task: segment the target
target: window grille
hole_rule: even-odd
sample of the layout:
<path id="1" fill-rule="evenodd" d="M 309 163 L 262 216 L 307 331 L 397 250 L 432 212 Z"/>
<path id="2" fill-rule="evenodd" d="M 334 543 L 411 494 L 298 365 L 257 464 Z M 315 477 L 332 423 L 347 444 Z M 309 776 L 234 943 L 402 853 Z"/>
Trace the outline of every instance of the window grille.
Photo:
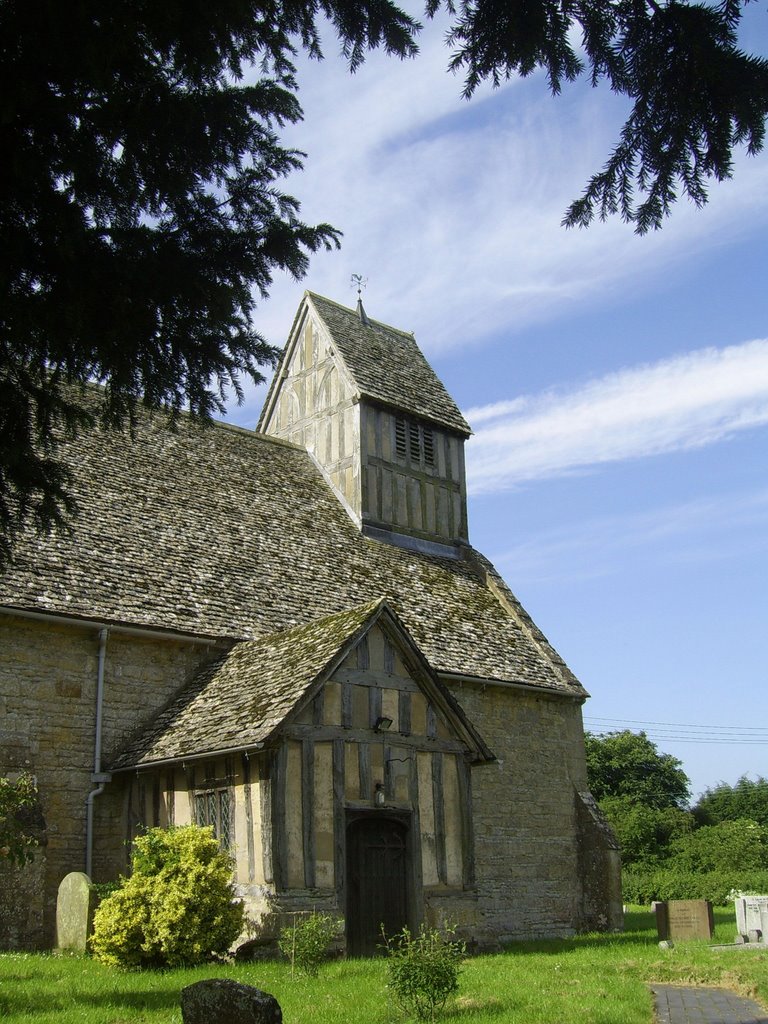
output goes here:
<path id="1" fill-rule="evenodd" d="M 195 816 L 197 824 L 203 826 L 212 826 L 214 835 L 223 849 L 229 850 L 232 842 L 232 808 L 231 791 L 227 788 L 202 791 L 195 794 Z"/>

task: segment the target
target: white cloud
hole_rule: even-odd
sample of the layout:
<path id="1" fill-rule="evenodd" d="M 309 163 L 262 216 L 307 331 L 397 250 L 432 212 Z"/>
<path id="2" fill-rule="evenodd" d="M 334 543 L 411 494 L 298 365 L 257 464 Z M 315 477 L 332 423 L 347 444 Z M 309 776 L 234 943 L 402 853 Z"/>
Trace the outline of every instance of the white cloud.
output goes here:
<path id="1" fill-rule="evenodd" d="M 720 441 L 742 430 L 768 424 L 768 339 L 760 339 L 720 349 L 705 348 L 653 364 L 630 368 L 587 383 L 572 391 L 558 390 L 468 410 L 465 415 L 477 433 L 470 439 L 467 463 L 469 492 L 477 494 L 507 490 L 524 481 L 560 476 L 589 466 L 700 447 Z"/>
<path id="2" fill-rule="evenodd" d="M 735 181 L 713 187 L 711 204 L 701 212 L 681 201 L 663 231 L 641 239 L 617 219 L 578 232 L 560 228 L 562 213 L 607 156 L 622 124 L 622 102 L 605 91 L 576 86 L 557 100 L 548 95 L 544 80 L 512 81 L 496 92 L 488 89 L 468 103 L 460 99 L 461 79 L 445 72 L 448 57 L 439 26 L 427 26 L 418 59 L 402 62 L 374 53 L 354 77 L 334 55 L 335 41 L 329 36 L 326 62 L 302 62 L 299 71 L 305 120 L 285 134 L 288 143 L 309 153 L 305 169 L 286 184 L 302 202 L 302 217 L 310 222 L 329 221 L 344 231 L 342 252 L 313 256 L 307 285 L 340 301 L 355 302 L 348 278 L 355 271 L 370 278 L 365 301 L 371 315 L 413 331 L 429 356 L 442 349 L 477 345 L 496 332 L 514 334 L 533 324 L 560 317 L 584 303 L 599 304 L 631 284 L 634 293 L 684 261 L 768 219 L 768 162 L 743 158 L 736 161 Z M 274 343 L 283 342 L 303 285 L 277 277 L 270 300 L 259 310 L 258 325 Z"/>
<path id="3" fill-rule="evenodd" d="M 656 552 L 668 571 L 670 565 L 724 561 L 731 564 L 736 556 L 768 547 L 765 524 L 768 513 L 768 490 L 711 496 L 641 512 L 599 517 L 542 531 L 494 555 L 494 562 L 506 571 L 518 586 L 534 583 L 571 581 L 625 574 L 635 564 L 647 566 L 655 561 L 652 552 Z"/>

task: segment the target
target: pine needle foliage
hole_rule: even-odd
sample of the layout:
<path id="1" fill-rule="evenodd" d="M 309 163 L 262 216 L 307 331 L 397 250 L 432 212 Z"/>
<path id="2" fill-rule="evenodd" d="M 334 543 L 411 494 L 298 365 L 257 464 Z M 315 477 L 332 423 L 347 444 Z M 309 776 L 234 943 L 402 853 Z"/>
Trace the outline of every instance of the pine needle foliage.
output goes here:
<path id="1" fill-rule="evenodd" d="M 243 378 L 259 382 L 277 355 L 255 326 L 256 304 L 268 294 L 276 271 L 303 278 L 312 252 L 339 247 L 340 232 L 327 223 L 305 224 L 296 198 L 281 191 L 281 180 L 302 167 L 304 153 L 281 144 L 280 130 L 302 119 L 293 60 L 299 50 L 321 57 L 319 26 L 327 19 L 353 72 L 375 46 L 401 58 L 415 56 L 420 24 L 390 0 L 223 0 L 214 4 L 195 0 L 77 0 L 4 0 L 0 5 L 0 543 L 0 563 L 10 559 L 17 536 L 28 524 L 43 532 L 66 528 L 76 510 L 68 471 L 56 457 L 58 439 L 102 420 L 113 426 L 130 425 L 137 404 L 208 418 L 241 392 Z M 768 104 L 768 61 L 739 49 L 739 28 L 747 0 L 721 0 L 715 3 L 663 0 L 424 0 L 428 20 L 442 8 L 449 13 L 450 69 L 463 73 L 467 98 L 482 84 L 544 71 L 553 94 L 583 74 L 628 99 L 632 106 L 613 153 L 563 217 L 569 227 L 618 214 L 641 234 L 659 227 L 681 195 L 702 206 L 710 182 L 730 178 L 737 146 L 754 155 L 763 148 Z M 96 415 L 78 397 L 78 386 L 95 381 L 105 386 Z"/>

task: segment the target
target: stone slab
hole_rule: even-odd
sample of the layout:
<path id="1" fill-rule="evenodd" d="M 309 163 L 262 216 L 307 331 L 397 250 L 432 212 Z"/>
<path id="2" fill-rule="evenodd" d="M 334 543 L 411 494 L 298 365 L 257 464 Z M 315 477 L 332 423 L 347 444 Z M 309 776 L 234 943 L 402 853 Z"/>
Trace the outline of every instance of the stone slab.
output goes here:
<path id="1" fill-rule="evenodd" d="M 86 951 L 87 941 L 90 934 L 96 902 L 96 894 L 89 877 L 84 872 L 72 872 L 67 874 L 59 885 L 56 912 L 56 949 L 82 953 Z"/>
<path id="2" fill-rule="evenodd" d="M 181 993 L 182 1024 L 282 1024 L 282 1011 L 275 997 L 254 987 L 229 979 L 213 978 L 200 981 L 184 988 Z"/>
<path id="3" fill-rule="evenodd" d="M 714 919 L 711 901 L 703 900 L 673 900 L 657 903 L 656 908 L 657 937 L 661 940 L 712 939 L 714 931 Z"/>
<path id="4" fill-rule="evenodd" d="M 761 939 L 764 943 L 768 934 L 768 895 L 739 897 L 735 900 L 736 920 L 737 933 L 742 936 L 749 936 L 757 932 L 761 933 Z"/>

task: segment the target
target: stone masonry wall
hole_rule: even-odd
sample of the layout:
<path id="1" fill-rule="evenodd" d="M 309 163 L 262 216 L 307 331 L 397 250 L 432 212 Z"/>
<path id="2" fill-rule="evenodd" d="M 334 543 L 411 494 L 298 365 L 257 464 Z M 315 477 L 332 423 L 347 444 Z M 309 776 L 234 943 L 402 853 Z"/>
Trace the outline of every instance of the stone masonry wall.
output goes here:
<path id="1" fill-rule="evenodd" d="M 482 947 L 524 938 L 573 935 L 580 925 L 581 883 L 578 874 L 578 849 L 574 804 L 574 790 L 586 789 L 586 773 L 580 705 L 576 702 L 504 687 L 466 684 L 451 688 L 499 762 L 472 768 L 472 793 L 475 834 L 475 862 L 478 897 L 475 939 Z"/>
<path id="2" fill-rule="evenodd" d="M 43 943 L 49 946 L 54 940 L 56 892 L 63 876 L 72 870 L 84 870 L 86 799 L 93 786 L 95 708 L 99 642 L 98 628 L 62 626 L 3 615 L 0 619 L 0 771 L 25 767 L 37 777 L 43 816 L 47 824 L 43 886 Z M 127 737 L 147 722 L 211 652 L 203 646 L 110 633 L 108 637 L 105 668 L 103 759 L 105 765 Z M 117 777 L 95 801 L 94 881 L 111 879 L 126 866 L 123 780 Z"/>

